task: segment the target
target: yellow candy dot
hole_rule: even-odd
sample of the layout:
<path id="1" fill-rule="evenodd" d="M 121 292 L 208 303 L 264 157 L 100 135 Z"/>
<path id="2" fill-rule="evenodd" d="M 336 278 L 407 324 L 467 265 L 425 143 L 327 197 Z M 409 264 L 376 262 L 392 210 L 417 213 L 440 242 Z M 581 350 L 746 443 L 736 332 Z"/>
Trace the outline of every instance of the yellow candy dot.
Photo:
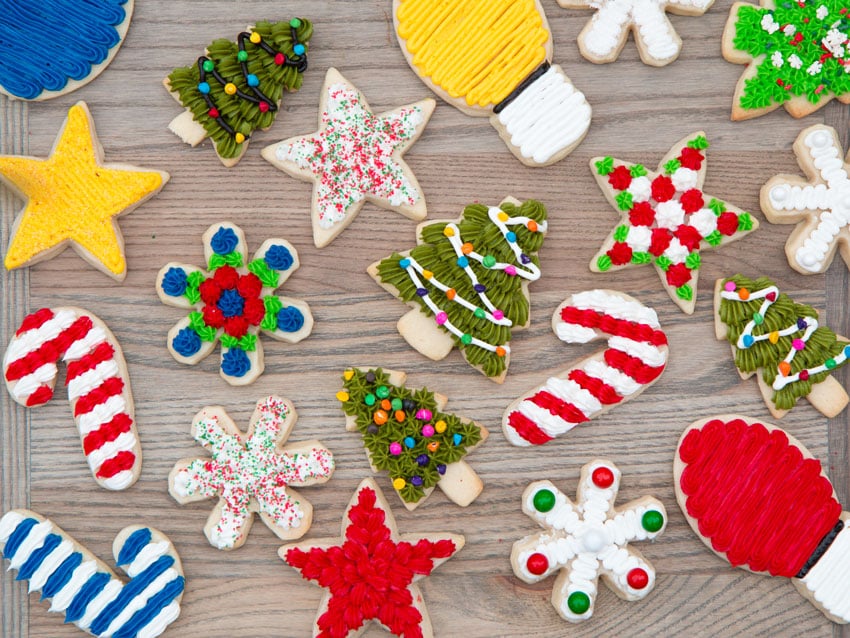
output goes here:
<path id="1" fill-rule="evenodd" d="M 444 420 L 440 420 L 436 422 L 434 426 L 437 433 L 443 433 L 447 429 L 447 425 L 445 421 Z"/>
<path id="2" fill-rule="evenodd" d="M 343 390 L 336 393 L 336 397 L 339 401 L 343 402 L 347 402 L 348 401 L 350 397 L 349 393 Z"/>
<path id="3" fill-rule="evenodd" d="M 422 275 L 425 279 L 431 279 L 433 276 L 433 272 L 428 270 L 423 270 Z"/>
<path id="4" fill-rule="evenodd" d="M 249 40 L 253 43 L 256 44 L 260 43 L 262 39 L 259 33 L 255 32 L 251 32 Z"/>
<path id="5" fill-rule="evenodd" d="M 237 88 L 235 84 L 231 83 L 227 83 L 224 87 L 224 91 L 229 95 L 233 95 L 237 92 Z"/>
<path id="6" fill-rule="evenodd" d="M 346 371 L 345 369 L 343 376 L 346 381 L 350 380 L 352 379 L 354 375 L 354 371 L 351 369 L 347 369 Z"/>
<path id="7" fill-rule="evenodd" d="M 237 144 L 242 144 L 245 140 L 245 136 L 241 133 L 237 132 L 234 137 L 235 140 Z"/>
<path id="8" fill-rule="evenodd" d="M 393 487 L 398 491 L 402 490 L 406 485 L 406 481 L 402 478 L 397 478 L 393 480 Z"/>
<path id="9" fill-rule="evenodd" d="M 450 237 L 454 236 L 455 233 L 453 228 L 446 226 L 448 227 L 445 227 L 443 232 L 446 237 Z"/>
<path id="10" fill-rule="evenodd" d="M 769 334 L 769 335 L 768 339 L 771 344 L 775 344 L 777 343 L 779 339 L 779 335 L 778 331 L 774 331 Z"/>
<path id="11" fill-rule="evenodd" d="M 509 215 L 508 214 L 504 212 L 500 212 L 497 216 L 500 221 L 504 222 L 508 220 L 509 219 Z"/>

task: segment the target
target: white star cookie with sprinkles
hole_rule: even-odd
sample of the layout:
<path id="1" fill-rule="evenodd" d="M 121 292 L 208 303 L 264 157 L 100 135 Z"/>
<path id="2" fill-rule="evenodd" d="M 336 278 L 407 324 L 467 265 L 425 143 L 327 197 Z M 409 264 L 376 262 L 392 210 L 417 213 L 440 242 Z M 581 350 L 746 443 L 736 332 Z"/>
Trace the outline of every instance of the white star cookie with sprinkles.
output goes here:
<path id="1" fill-rule="evenodd" d="M 653 566 L 636 550 L 628 546 L 631 541 L 653 540 L 665 530 L 667 519 L 665 507 L 657 498 L 645 496 L 618 508 L 614 507 L 621 475 L 619 469 L 609 461 L 595 460 L 582 467 L 576 503 L 573 502 L 549 481 L 535 481 L 523 493 L 522 510 L 546 531 L 524 538 L 514 543 L 510 562 L 517 577 L 528 583 L 536 583 L 559 571 L 551 597 L 553 606 L 564 619 L 576 623 L 589 619 L 593 614 L 600 576 L 617 595 L 628 602 L 644 599 L 654 588 L 656 576 Z"/>
<path id="2" fill-rule="evenodd" d="M 795 142 L 793 148 L 799 164 L 809 180 L 792 175 L 776 175 L 763 186 L 760 200 L 761 208 L 770 222 L 780 224 L 799 224 L 786 242 L 786 253 L 790 266 L 803 274 L 814 274 L 826 272 L 838 248 L 846 264 L 850 265 L 850 182 L 848 168 L 837 132 L 832 127 L 816 125 L 803 130 Z"/>
<path id="3" fill-rule="evenodd" d="M 642 165 L 629 163 L 610 157 L 598 157 L 591 160 L 591 169 L 606 198 L 622 215 L 621 223 L 615 227 L 589 266 L 593 272 L 601 272 L 644 264 L 654 265 L 671 299 L 687 314 L 692 314 L 696 305 L 697 286 L 702 250 L 719 247 L 737 240 L 758 228 L 758 221 L 749 214 L 702 191 L 707 167 L 705 152 L 709 145 L 702 131 L 681 139 L 661 161 L 657 172 L 651 172 Z"/>
<path id="4" fill-rule="evenodd" d="M 218 497 L 218 503 L 209 517 L 204 531 L 210 543 L 218 549 L 229 550 L 239 548 L 246 540 L 256 511 L 270 530 L 283 540 L 298 539 L 308 531 L 312 518 L 312 506 L 289 486 L 306 486 L 325 482 L 333 475 L 334 461 L 331 452 L 318 441 L 313 440 L 282 448 L 296 422 L 295 409 L 290 401 L 274 396 L 259 400 L 249 423 L 247 434 L 241 433 L 222 407 L 214 406 L 206 407 L 197 414 L 192 424 L 192 434 L 196 441 L 211 452 L 211 458 L 190 458 L 179 461 L 169 475 L 169 493 L 181 504 Z"/>
<path id="5" fill-rule="evenodd" d="M 666 16 L 665 11 L 680 15 L 698 16 L 704 14 L 715 0 L 557 0 L 561 7 L 580 9 L 588 8 L 596 9 L 596 13 L 579 35 L 578 42 L 581 54 L 593 63 L 609 63 L 617 59 L 627 40 L 629 32 L 633 32 L 640 57 L 645 64 L 653 66 L 664 66 L 676 60 L 681 50 L 682 42 L 675 29 Z"/>
<path id="6" fill-rule="evenodd" d="M 334 68 L 327 73 L 320 103 L 319 130 L 312 134 L 291 138 L 264 148 L 262 156 L 279 169 L 299 179 L 314 182 L 311 211 L 315 245 L 321 247 L 326 246 L 351 223 L 367 200 L 381 207 L 397 211 L 412 220 L 420 221 L 426 217 L 426 205 L 422 191 L 413 173 L 401 157 L 421 135 L 435 107 L 435 101 L 430 98 L 377 115 L 373 114 L 364 96 Z"/>

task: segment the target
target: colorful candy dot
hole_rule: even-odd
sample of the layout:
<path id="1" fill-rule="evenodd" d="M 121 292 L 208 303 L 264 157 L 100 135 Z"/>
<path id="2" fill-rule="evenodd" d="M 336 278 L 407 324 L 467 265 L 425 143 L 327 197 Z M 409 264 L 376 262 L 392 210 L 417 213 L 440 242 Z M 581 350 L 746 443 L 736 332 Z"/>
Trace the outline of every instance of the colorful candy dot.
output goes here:
<path id="1" fill-rule="evenodd" d="M 406 481 L 402 478 L 397 478 L 393 480 L 393 487 L 398 491 L 402 490 L 406 485 Z"/>
<path id="2" fill-rule="evenodd" d="M 344 371 L 343 375 L 344 381 L 348 381 L 352 379 L 354 375 L 354 371 L 352 369 L 348 369 Z"/>
<path id="3" fill-rule="evenodd" d="M 417 464 L 421 467 L 423 467 L 427 466 L 430 460 L 429 456 L 425 454 L 423 454 L 418 456 L 416 460 Z"/>
<path id="4" fill-rule="evenodd" d="M 593 484 L 600 488 L 604 489 L 613 485 L 615 477 L 613 471 L 606 466 L 600 466 L 593 471 L 591 477 Z"/>
<path id="5" fill-rule="evenodd" d="M 274 63 L 278 66 L 280 66 L 284 64 L 286 60 L 285 56 L 281 53 L 277 53 L 274 57 Z"/>
<path id="6" fill-rule="evenodd" d="M 367 433 L 373 435 L 377 434 L 379 432 L 379 428 L 374 424 L 370 424 L 367 428 Z"/>
<path id="7" fill-rule="evenodd" d="M 544 513 L 552 510 L 556 502 L 555 494 L 550 489 L 540 489 L 535 494 L 533 498 L 533 507 L 539 512 Z"/>
<path id="8" fill-rule="evenodd" d="M 429 409 L 424 408 L 417 411 L 416 415 L 416 419 L 426 421 L 430 421 L 433 415 Z"/>
<path id="9" fill-rule="evenodd" d="M 389 451 L 391 455 L 397 456 L 401 454 L 403 450 L 401 444 L 398 442 L 392 442 L 389 446 Z"/>
<path id="10" fill-rule="evenodd" d="M 376 374 L 372 371 L 370 371 L 365 374 L 365 379 L 367 383 L 371 384 L 375 383 L 376 379 Z"/>
<path id="11" fill-rule="evenodd" d="M 256 32 L 252 32 L 249 37 L 250 41 L 255 44 L 259 44 L 260 43 L 262 39 L 260 34 Z"/>
<path id="12" fill-rule="evenodd" d="M 478 293 L 482 293 L 486 291 L 487 287 L 483 284 L 474 284 L 473 289 Z"/>
<path id="13" fill-rule="evenodd" d="M 406 417 L 406 413 L 402 410 L 396 410 L 394 413 L 394 417 L 396 421 L 400 423 L 404 421 Z"/>
<path id="14" fill-rule="evenodd" d="M 399 266 L 404 269 L 408 268 L 410 266 L 411 262 L 409 258 L 404 258 L 399 261 Z"/>
<path id="15" fill-rule="evenodd" d="M 197 87 L 199 92 L 203 94 L 208 94 L 210 91 L 210 87 L 209 83 L 205 82 L 200 82 Z"/>
<path id="16" fill-rule="evenodd" d="M 801 370 L 798 374 L 800 380 L 803 381 L 807 381 L 809 378 L 809 374 L 808 370 L 803 369 L 805 370 Z"/>
<path id="17" fill-rule="evenodd" d="M 433 276 L 433 272 L 428 270 L 423 270 L 422 275 L 426 280 L 430 280 Z"/>
<path id="18" fill-rule="evenodd" d="M 464 345 L 468 345 L 471 344 L 472 340 L 472 336 L 468 333 L 464 333 L 461 337 L 461 341 Z"/>
<path id="19" fill-rule="evenodd" d="M 753 336 L 748 334 L 746 334 L 742 336 L 742 344 L 744 348 L 748 348 L 752 346 L 754 344 L 755 340 Z"/>
<path id="20" fill-rule="evenodd" d="M 753 314 L 753 318 L 752 319 L 755 325 L 760 325 L 764 322 L 764 318 L 762 314 L 758 312 L 757 312 Z"/>
<path id="21" fill-rule="evenodd" d="M 435 316 L 435 320 L 438 325 L 442 325 L 445 324 L 448 319 L 448 317 L 446 313 L 441 311 L 436 315 Z"/>
<path id="22" fill-rule="evenodd" d="M 208 59 L 203 62 L 202 67 L 204 71 L 208 73 L 213 71 L 215 68 L 215 63 L 211 60 Z"/>
<path id="23" fill-rule="evenodd" d="M 383 385 L 376 389 L 375 393 L 379 398 L 383 399 L 388 397 L 390 393 L 390 389 L 387 386 Z"/>
<path id="24" fill-rule="evenodd" d="M 265 113 L 269 111 L 270 107 L 268 103 L 264 101 L 260 101 L 258 104 L 258 108 L 260 112 Z"/>
<path id="25" fill-rule="evenodd" d="M 457 262 L 456 262 L 459 267 L 464 268 L 468 267 L 469 263 L 468 258 L 464 256 L 462 256 L 457 259 Z"/>
<path id="26" fill-rule="evenodd" d="M 386 423 L 388 419 L 387 413 L 383 410 L 377 410 L 373 415 L 373 421 L 378 425 L 382 425 Z"/>
<path id="27" fill-rule="evenodd" d="M 447 428 L 447 423 L 443 420 L 438 420 L 435 424 L 434 426 L 437 433 L 444 433 Z"/>
<path id="28" fill-rule="evenodd" d="M 208 112 L 208 116 L 213 119 L 217 119 L 220 117 L 220 113 L 217 108 L 213 107 L 211 107 Z"/>
<path id="29" fill-rule="evenodd" d="M 455 298 L 456 294 L 456 290 L 452 288 L 449 288 L 445 293 L 446 296 L 448 300 L 452 300 Z"/>
<path id="30" fill-rule="evenodd" d="M 336 397 L 339 401 L 343 402 L 347 402 L 350 398 L 350 397 L 349 393 L 343 390 L 340 391 L 336 393 Z"/>
<path id="31" fill-rule="evenodd" d="M 447 237 L 453 237 L 455 234 L 454 230 L 452 227 L 446 226 L 444 229 L 443 234 Z"/>
<path id="32" fill-rule="evenodd" d="M 300 56 L 304 54 L 306 50 L 306 49 L 304 45 L 299 43 L 299 44 L 294 45 L 293 50 L 296 55 Z"/>
<path id="33" fill-rule="evenodd" d="M 548 570 L 549 564 L 548 559 L 541 553 L 534 553 L 529 556 L 526 563 L 527 568 L 530 573 L 536 575 L 542 575 Z"/>
<path id="34" fill-rule="evenodd" d="M 454 446 L 459 446 L 463 439 L 463 437 L 460 433 L 456 433 L 454 434 L 453 435 L 453 442 Z"/>
<path id="35" fill-rule="evenodd" d="M 750 295 L 749 291 L 745 288 L 744 289 L 743 287 L 739 289 L 738 293 L 741 300 L 745 301 L 749 299 Z"/>
<path id="36" fill-rule="evenodd" d="M 501 346 L 497 346 L 495 351 L 497 355 L 497 356 L 501 357 L 505 356 L 507 352 L 505 348 Z"/>
<path id="37" fill-rule="evenodd" d="M 462 245 L 461 250 L 461 251 L 464 255 L 468 255 L 474 251 L 474 247 L 472 243 L 468 242 L 467 242 Z"/>
<path id="38" fill-rule="evenodd" d="M 374 394 L 370 393 L 364 397 L 364 402 L 367 406 L 371 406 L 375 404 L 377 400 Z"/>
<path id="39" fill-rule="evenodd" d="M 234 137 L 235 143 L 240 144 L 244 142 L 246 138 L 245 137 L 241 132 L 237 132 Z"/>
<path id="40" fill-rule="evenodd" d="M 225 93 L 229 95 L 233 95 L 237 93 L 237 88 L 235 84 L 233 83 L 226 83 L 224 87 L 224 89 Z"/>
<path id="41" fill-rule="evenodd" d="M 497 218 L 501 221 L 504 222 L 508 221 L 509 218 L 508 214 L 503 211 L 502 211 L 497 214 Z"/>
<path id="42" fill-rule="evenodd" d="M 248 55 L 247 51 L 241 50 L 237 53 L 237 60 L 240 62 L 246 62 L 248 59 Z M 205 65 L 205 70 L 207 70 L 206 67 Z"/>
<path id="43" fill-rule="evenodd" d="M 590 598 L 586 593 L 578 591 L 570 594 L 567 601 L 567 605 L 572 614 L 581 615 L 587 612 L 590 607 Z"/>
<path id="44" fill-rule="evenodd" d="M 844 356 L 850 358 L 850 345 L 847 346 L 846 345 L 843 352 Z"/>
<path id="45" fill-rule="evenodd" d="M 423 483 L 423 478 L 417 475 L 414 475 L 411 479 L 411 484 L 417 487 L 420 487 Z"/>
<path id="46" fill-rule="evenodd" d="M 516 267 L 512 265 L 509 265 L 504 268 L 504 272 L 509 276 L 512 276 L 510 277 L 516 276 L 517 272 Z"/>
<path id="47" fill-rule="evenodd" d="M 391 402 L 391 408 L 394 410 L 401 410 L 403 407 L 403 403 L 401 399 L 397 398 L 393 398 Z"/>
<path id="48" fill-rule="evenodd" d="M 473 313 L 475 317 L 481 319 L 485 318 L 486 314 L 486 312 L 482 309 L 483 308 L 477 307 Z"/>
<path id="49" fill-rule="evenodd" d="M 482 260 L 482 264 L 487 268 L 492 268 L 497 263 L 496 258 L 492 255 L 486 255 Z"/>
<path id="50" fill-rule="evenodd" d="M 792 346 L 794 349 L 799 351 L 804 349 L 805 347 L 805 342 L 801 339 L 794 339 L 792 342 Z"/>
<path id="51" fill-rule="evenodd" d="M 446 471 L 446 465 L 444 464 L 438 464 L 437 466 L 437 470 L 438 474 L 443 475 L 445 475 Z"/>
<path id="52" fill-rule="evenodd" d="M 430 452 L 434 453 L 438 450 L 440 446 L 440 442 L 438 441 L 433 441 L 428 443 L 427 448 Z"/>
<path id="53" fill-rule="evenodd" d="M 297 29 L 301 27 L 302 23 L 302 21 L 298 18 L 292 18 L 289 23 L 291 27 Z"/>
<path id="54" fill-rule="evenodd" d="M 797 321 L 797 326 L 799 330 L 805 330 L 808 326 L 808 324 L 804 318 L 799 318 Z"/>
<path id="55" fill-rule="evenodd" d="M 778 369 L 782 376 L 787 376 L 790 374 L 791 368 L 790 364 L 785 361 L 779 362 Z"/>
<path id="56" fill-rule="evenodd" d="M 497 309 L 493 311 L 493 317 L 497 320 L 502 320 L 504 317 L 504 312 L 501 310 Z"/>
<path id="57" fill-rule="evenodd" d="M 391 410 L 392 406 L 391 402 L 387 399 L 383 399 L 380 404 L 381 408 L 385 410 Z"/>
<path id="58" fill-rule="evenodd" d="M 735 291 L 737 287 L 735 283 L 732 281 L 727 281 L 724 286 L 724 288 L 727 292 L 731 292 Z"/>
<path id="59" fill-rule="evenodd" d="M 428 295 L 428 290 L 425 288 L 419 287 L 421 288 L 417 288 L 416 293 L 419 297 L 424 297 Z"/>
<path id="60" fill-rule="evenodd" d="M 409 436 L 405 437 L 403 441 L 405 446 L 408 448 L 412 448 L 415 446 L 416 442 L 414 438 Z"/>
<path id="61" fill-rule="evenodd" d="M 513 231 L 509 231 L 505 236 L 506 240 L 510 243 L 515 243 L 517 239 L 516 235 Z"/>
<path id="62" fill-rule="evenodd" d="M 522 264 L 528 264 L 531 262 L 531 258 L 527 255 L 523 253 L 520 256 L 520 260 Z"/>
<path id="63" fill-rule="evenodd" d="M 628 572 L 626 577 L 628 585 L 633 589 L 638 590 L 646 588 L 649 583 L 649 575 L 643 568 L 634 568 Z"/>
<path id="64" fill-rule="evenodd" d="M 435 430 L 433 426 L 429 424 L 427 424 L 422 428 L 421 432 L 424 437 L 429 438 L 435 434 Z"/>
<path id="65" fill-rule="evenodd" d="M 837 363 L 835 359 L 831 358 L 826 360 L 824 364 L 827 369 L 833 369 L 836 367 Z"/>
<path id="66" fill-rule="evenodd" d="M 644 513 L 641 519 L 641 526 L 647 531 L 652 533 L 657 532 L 664 526 L 664 517 L 662 513 L 657 510 L 649 510 Z"/>
<path id="67" fill-rule="evenodd" d="M 529 220 L 526 226 L 527 226 L 528 230 L 532 232 L 537 232 L 539 228 L 537 222 L 534 220 Z"/>
<path id="68" fill-rule="evenodd" d="M 771 344 L 775 344 L 778 342 L 779 338 L 779 332 L 777 331 L 771 331 L 773 332 L 769 333 L 768 340 Z"/>
<path id="69" fill-rule="evenodd" d="M 416 404 L 413 400 L 409 399 L 404 399 L 402 402 L 402 408 L 407 412 L 413 412 L 416 408 Z"/>

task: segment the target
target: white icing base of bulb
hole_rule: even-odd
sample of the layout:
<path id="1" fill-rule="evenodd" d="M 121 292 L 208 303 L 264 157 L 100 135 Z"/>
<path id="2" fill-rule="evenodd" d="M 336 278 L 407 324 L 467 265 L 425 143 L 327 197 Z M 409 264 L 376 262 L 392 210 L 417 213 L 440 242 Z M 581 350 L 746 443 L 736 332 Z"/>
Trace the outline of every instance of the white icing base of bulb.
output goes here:
<path id="1" fill-rule="evenodd" d="M 850 622 L 850 530 L 845 520 L 845 525 L 824 554 L 800 582 L 804 584 L 819 608 L 846 623 Z"/>

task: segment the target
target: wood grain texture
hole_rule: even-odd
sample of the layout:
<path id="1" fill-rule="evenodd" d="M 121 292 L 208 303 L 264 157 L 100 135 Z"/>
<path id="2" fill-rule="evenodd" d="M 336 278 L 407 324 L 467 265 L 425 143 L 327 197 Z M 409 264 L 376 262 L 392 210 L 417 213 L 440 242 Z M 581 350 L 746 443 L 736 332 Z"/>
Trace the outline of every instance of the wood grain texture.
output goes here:
<path id="1" fill-rule="evenodd" d="M 620 216 L 607 204 L 588 167 L 588 158 L 605 153 L 653 167 L 676 140 L 703 128 L 709 138 L 707 190 L 764 219 L 757 207 L 760 186 L 775 173 L 799 171 L 790 147 L 802 127 L 821 122 L 835 126 L 847 145 L 849 110 L 835 102 L 799 122 L 782 111 L 741 124 L 729 121 L 733 89 L 744 67 L 723 62 L 718 43 L 732 0 L 719 0 L 704 17 L 670 16 L 685 45 L 678 61 L 660 70 L 642 65 L 631 41 L 615 64 L 596 66 L 580 58 L 575 41 L 588 13 L 560 9 L 554 0 L 542 0 L 554 35 L 555 57 L 595 109 L 588 138 L 568 158 L 548 168 L 527 169 L 514 158 L 488 123 L 440 103 L 424 135 L 406 156 L 426 194 L 430 219 L 455 218 L 469 201 L 496 203 L 506 195 L 543 200 L 550 212 L 550 230 L 540 254 L 544 276 L 531 286 L 532 326 L 516 334 L 508 380 L 500 387 L 471 369 L 456 351 L 442 362 L 428 361 L 410 349 L 394 328 L 407 307 L 377 286 L 364 271 L 369 262 L 415 245 L 414 223 L 369 204 L 332 245 L 319 251 L 312 244 L 309 205 L 312 187 L 280 173 L 259 156 L 264 145 L 314 130 L 319 93 L 327 67 L 335 66 L 364 92 L 377 113 L 430 95 L 408 67 L 393 35 L 389 0 L 278 2 L 215 0 L 138 0 L 127 39 L 109 69 L 83 89 L 52 101 L 27 106 L 0 97 L 0 152 L 46 155 L 69 106 L 82 98 L 90 106 L 107 160 L 167 170 L 173 179 L 158 196 L 120 221 L 127 245 L 128 277 L 122 285 L 85 265 L 71 250 L 31 269 L 2 275 L 2 337 L 5 344 L 25 311 L 47 305 L 78 305 L 96 313 L 110 326 L 123 346 L 131 377 L 144 462 L 140 481 L 125 493 L 108 493 L 91 481 L 61 386 L 50 404 L 26 413 L 1 392 L 0 499 L 3 509 L 28 505 L 69 532 L 110 563 L 113 536 L 126 524 L 145 523 L 165 531 L 180 552 L 188 581 L 181 617 L 167 635 L 195 638 L 308 635 L 322 592 L 276 558 L 280 541 L 262 525 L 254 525 L 245 547 L 227 554 L 208 545 L 201 530 L 214 501 L 179 507 L 167 494 L 167 475 L 176 460 L 203 452 L 190 438 L 191 417 L 206 404 L 222 404 L 238 424 L 246 422 L 258 398 L 273 393 L 292 399 L 300 417 L 291 441 L 319 438 L 336 454 L 338 469 L 330 483 L 303 490 L 315 509 L 310 538 L 337 535 L 344 506 L 369 467 L 358 436 L 345 431 L 343 415 L 334 396 L 347 365 L 380 365 L 409 372 L 409 385 L 447 393 L 452 410 L 486 425 L 494 435 L 467 459 L 486 483 L 483 494 L 468 509 L 457 508 L 438 492 L 412 514 L 388 496 L 401 532 L 450 531 L 466 534 L 467 547 L 421 583 L 437 636 L 690 635 L 850 635 L 824 618 L 784 580 L 757 577 L 723 563 L 693 535 L 675 503 L 671 460 L 681 431 L 690 421 L 725 411 L 770 420 L 754 381 L 740 381 L 727 345 L 713 339 L 711 281 L 735 273 L 772 275 L 785 293 L 816 306 L 837 333 L 850 334 L 848 272 L 840 259 L 822 276 L 805 277 L 789 268 L 782 249 L 791 227 L 767 224 L 743 240 L 704 255 L 696 313 L 686 317 L 670 302 L 651 266 L 595 276 L 588 269 L 589 261 Z M 269 236 L 282 236 L 297 246 L 302 266 L 281 291 L 309 302 L 317 322 L 312 337 L 296 345 L 265 341 L 266 373 L 248 388 L 231 388 L 218 377 L 217 352 L 193 369 L 178 365 L 167 352 L 164 335 L 183 313 L 159 303 L 153 286 L 156 273 L 165 262 L 202 263 L 201 235 L 211 223 L 229 219 L 244 229 L 251 252 Z M 581 466 L 596 456 L 610 458 L 623 472 L 620 503 L 650 493 L 663 501 L 670 515 L 669 527 L 655 544 L 640 547 L 659 572 L 656 589 L 644 602 L 624 603 L 602 585 L 593 620 L 575 627 L 562 622 L 549 602 L 552 581 L 525 586 L 509 570 L 510 545 L 537 528 L 520 510 L 521 493 L 529 481 L 546 478 L 573 495 Z M 661 380 L 640 397 L 537 450 L 509 446 L 499 430 L 502 411 L 513 399 L 602 345 L 566 346 L 552 334 L 549 319 L 555 307 L 571 293 L 594 287 L 620 289 L 656 309 L 670 341 L 670 363 Z M 296 13 L 315 21 L 309 68 L 301 92 L 286 96 L 278 120 L 268 132 L 257 132 L 245 157 L 235 169 L 223 168 L 208 142 L 194 149 L 184 145 L 165 127 L 181 111 L 159 83 L 174 66 L 191 64 L 214 37 L 232 38 L 255 19 L 287 19 Z M 848 411 L 828 421 L 803 401 L 781 423 L 826 464 L 845 505 L 848 499 Z M 0 632 L 4 636 L 59 637 L 80 635 L 5 573 L 0 581 Z M 18 202 L 0 188 L 3 247 Z M 387 476 L 377 477 L 383 489 L 391 490 Z M 367 638 L 387 635 L 373 626 Z"/>

